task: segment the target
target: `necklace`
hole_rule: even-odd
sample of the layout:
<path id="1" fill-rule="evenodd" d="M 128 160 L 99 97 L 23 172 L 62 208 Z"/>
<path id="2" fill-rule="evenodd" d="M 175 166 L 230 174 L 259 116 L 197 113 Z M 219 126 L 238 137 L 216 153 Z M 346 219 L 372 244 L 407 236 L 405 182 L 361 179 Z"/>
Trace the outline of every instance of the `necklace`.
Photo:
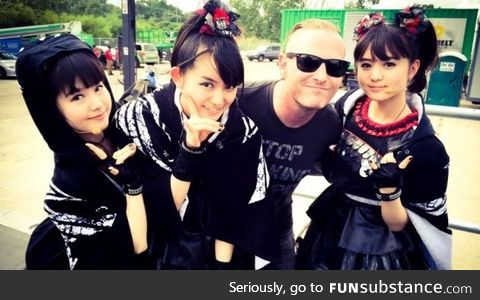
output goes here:
<path id="1" fill-rule="evenodd" d="M 407 102 L 406 100 L 402 108 L 396 115 L 394 119 L 390 122 L 386 124 L 380 124 L 373 121 L 368 117 L 368 113 L 371 101 L 372 101 L 368 96 L 362 105 L 362 103 L 358 103 L 358 113 L 356 117 L 356 122 L 358 126 L 368 134 L 376 137 L 381 138 L 381 140 L 376 148 L 377 158 L 378 160 L 382 157 L 379 152 L 388 142 L 390 136 L 393 130 L 397 130 L 398 124 L 394 124 L 398 120 L 405 110 L 407 106 Z M 388 153 L 388 146 L 386 150 Z"/>
<path id="2" fill-rule="evenodd" d="M 385 137 L 404 132 L 405 131 L 412 127 L 410 123 L 418 118 L 418 114 L 416 111 L 409 114 L 404 118 L 402 117 L 407 107 L 408 103 L 406 103 L 400 112 L 398 112 L 393 120 L 389 120 L 389 122 L 385 124 L 377 122 L 369 118 L 369 109 L 371 101 L 368 97 L 363 101 L 359 101 L 356 105 L 354 112 L 355 119 L 355 123 L 366 133 L 373 136 L 380 137 Z"/>
<path id="3" fill-rule="evenodd" d="M 115 150 L 113 145 L 112 145 L 110 140 L 106 138 L 106 135 L 104 134 L 100 141 L 92 141 L 86 140 L 87 143 L 90 143 L 101 149 L 103 152 L 109 156 L 113 154 Z"/>
<path id="4" fill-rule="evenodd" d="M 393 123 L 401 116 L 407 106 L 407 101 L 405 101 L 404 106 L 403 105 L 402 109 L 397 115 L 392 122 Z"/>
<path id="5" fill-rule="evenodd" d="M 99 141 L 92 141 L 86 140 L 86 142 L 91 143 L 97 145 L 101 145 L 105 140 L 106 136 L 104 133 L 102 137 Z"/>
<path id="6" fill-rule="evenodd" d="M 392 124 L 396 122 L 402 114 L 407 106 L 407 102 L 406 100 L 402 108 L 392 121 L 386 124 Z M 372 102 L 370 98 L 366 99 L 371 103 Z M 369 103 L 368 107 L 370 106 L 370 105 Z M 367 112 L 368 114 L 368 111 Z"/>
<path id="7" fill-rule="evenodd" d="M 376 150 L 376 153 L 380 155 L 379 150 L 385 146 L 386 145 L 389 138 L 388 137 L 384 137 L 382 141 Z M 404 105 L 401 110 L 396 116 L 391 123 L 395 123 L 397 120 L 401 115 L 404 111 L 407 105 L 407 101 L 405 101 Z M 388 145 L 387 146 L 386 153 L 388 153 L 389 152 Z M 376 163 L 378 164 L 380 160 L 379 159 Z"/>

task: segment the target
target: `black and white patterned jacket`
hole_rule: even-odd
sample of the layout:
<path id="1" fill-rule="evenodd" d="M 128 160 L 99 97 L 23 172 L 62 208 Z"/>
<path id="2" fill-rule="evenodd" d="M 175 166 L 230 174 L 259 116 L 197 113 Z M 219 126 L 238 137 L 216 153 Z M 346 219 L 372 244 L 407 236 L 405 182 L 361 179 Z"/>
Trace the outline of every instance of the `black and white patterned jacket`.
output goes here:
<path id="1" fill-rule="evenodd" d="M 125 104 L 115 115 L 116 125 L 150 160 L 150 164 L 144 168 L 144 173 L 149 175 L 151 181 L 143 186 L 150 222 L 157 232 L 164 232 L 166 227 L 186 227 L 191 230 L 201 230 L 204 225 L 208 235 L 214 238 L 229 242 L 242 249 L 264 260 L 272 261 L 278 257 L 278 240 L 274 218 L 273 203 L 265 197 L 269 181 L 269 176 L 262 150 L 261 137 L 256 125 L 240 111 L 236 100 L 220 119 L 226 126 L 221 133 L 213 134 L 206 143 L 206 150 L 202 158 L 201 172 L 197 180 L 193 181 L 188 194 L 189 203 L 180 226 L 178 212 L 174 210 L 169 181 L 182 139 L 182 115 L 179 103 L 179 92 L 175 90 L 174 83 L 163 87 L 153 93 Z M 202 207 L 206 207 L 207 221 L 203 224 L 198 220 L 202 219 Z"/>

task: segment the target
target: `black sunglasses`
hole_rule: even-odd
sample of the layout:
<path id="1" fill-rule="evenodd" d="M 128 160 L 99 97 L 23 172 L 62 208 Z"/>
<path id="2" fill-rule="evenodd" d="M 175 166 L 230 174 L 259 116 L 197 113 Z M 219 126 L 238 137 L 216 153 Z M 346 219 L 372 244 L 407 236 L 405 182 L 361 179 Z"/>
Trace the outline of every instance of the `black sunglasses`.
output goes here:
<path id="1" fill-rule="evenodd" d="M 293 53 L 289 52 L 291 53 L 286 53 L 286 57 L 291 58 L 296 57 L 296 63 L 297 67 L 300 71 L 310 73 L 315 72 L 324 62 L 326 67 L 326 71 L 329 76 L 336 77 L 340 77 L 344 76 L 348 69 L 350 62 L 338 59 L 324 59 L 314 55 L 298 53 Z"/>

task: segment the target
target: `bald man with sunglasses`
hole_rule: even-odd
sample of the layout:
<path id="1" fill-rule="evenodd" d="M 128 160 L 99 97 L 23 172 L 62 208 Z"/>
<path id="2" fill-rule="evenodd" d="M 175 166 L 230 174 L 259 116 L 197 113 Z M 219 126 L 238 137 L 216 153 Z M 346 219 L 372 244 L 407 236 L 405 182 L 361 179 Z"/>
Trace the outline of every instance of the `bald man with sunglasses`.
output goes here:
<path id="1" fill-rule="evenodd" d="M 336 93 L 350 64 L 343 59 L 345 55 L 345 45 L 336 26 L 326 20 L 308 19 L 296 24 L 290 31 L 286 39 L 278 62 L 281 78 L 277 81 L 249 83 L 239 94 L 239 102 L 243 112 L 257 124 L 263 137 L 263 149 L 269 169 L 270 178 L 269 195 L 274 198 L 282 251 L 281 261 L 269 264 L 265 269 L 295 269 L 295 244 L 293 230 L 292 205 L 292 194 L 302 178 L 311 173 L 315 163 L 324 160 L 328 155 L 330 145 L 337 142 L 341 128 L 339 117 L 329 103 Z"/>

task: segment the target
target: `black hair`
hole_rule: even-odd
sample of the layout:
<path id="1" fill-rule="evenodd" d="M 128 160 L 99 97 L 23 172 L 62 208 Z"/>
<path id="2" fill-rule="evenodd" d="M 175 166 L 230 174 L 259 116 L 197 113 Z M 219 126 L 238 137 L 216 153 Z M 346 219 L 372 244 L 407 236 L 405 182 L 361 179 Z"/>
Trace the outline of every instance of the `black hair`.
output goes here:
<path id="1" fill-rule="evenodd" d="M 373 26 L 364 34 L 356 46 L 354 52 L 354 58 L 356 62 L 360 60 L 370 45 L 372 56 L 382 60 L 387 60 L 390 58 L 387 54 L 388 50 L 395 59 L 403 58 L 407 58 L 411 65 L 417 58 L 420 62 L 420 66 L 416 74 L 409 83 L 408 90 L 413 93 L 421 92 L 426 87 L 426 73 L 434 67 L 438 58 L 437 39 L 433 25 L 429 21 L 425 20 L 425 30 L 419 32 L 414 35 L 395 25 L 385 24 L 381 24 Z"/>
<path id="2" fill-rule="evenodd" d="M 199 54 L 198 50 L 204 47 L 212 56 L 218 73 L 227 87 L 236 87 L 244 84 L 244 68 L 243 63 L 238 46 L 234 38 L 226 36 L 212 35 L 205 33 L 200 33 L 200 27 L 204 24 L 205 16 L 195 13 L 191 18 L 184 23 L 179 32 L 172 52 L 171 63 L 171 67 L 179 66 L 182 73 L 193 67 L 196 58 Z"/>
<path id="3" fill-rule="evenodd" d="M 48 37 L 44 40 L 40 40 L 27 46 L 19 54 L 16 65 L 17 79 L 21 87 L 25 102 L 34 122 L 51 149 L 58 155 L 69 155 L 73 153 L 86 153 L 84 143 L 78 134 L 71 128 L 58 108 L 56 98 L 61 93 L 69 93 L 76 89 L 75 83 L 76 77 L 88 88 L 102 81 L 109 92 L 112 103 L 112 107 L 109 119 L 111 119 L 116 110 L 116 106 L 110 86 L 105 74 L 103 67 L 93 52 L 91 48 L 74 35 L 68 34 Z M 113 130 L 113 125 L 110 121 L 108 130 Z M 84 155 L 75 155 L 76 159 Z"/>
<path id="4" fill-rule="evenodd" d="M 75 83 L 77 78 L 81 81 L 86 88 L 96 85 L 101 82 L 104 83 L 107 81 L 102 65 L 98 59 L 85 51 L 76 51 L 52 60 L 48 64 L 52 68 L 47 70 L 49 94 L 55 98 L 61 93 L 68 95 L 77 90 Z"/>

